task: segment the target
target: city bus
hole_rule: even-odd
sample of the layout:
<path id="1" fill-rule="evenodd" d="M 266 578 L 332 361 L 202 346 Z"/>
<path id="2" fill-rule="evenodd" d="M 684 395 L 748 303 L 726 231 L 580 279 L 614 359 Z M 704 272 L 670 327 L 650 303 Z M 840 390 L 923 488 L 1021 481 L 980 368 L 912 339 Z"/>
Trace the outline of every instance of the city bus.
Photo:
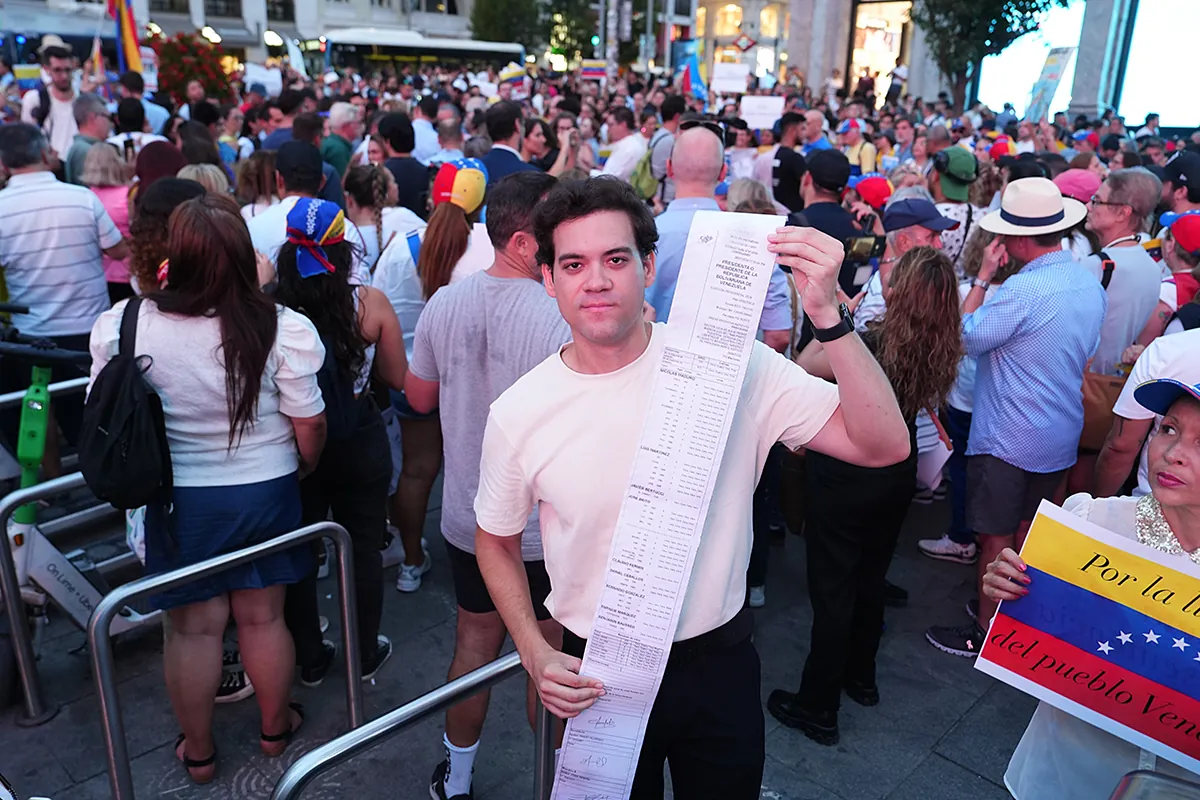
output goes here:
<path id="1" fill-rule="evenodd" d="M 428 38 L 413 30 L 381 28 L 350 28 L 330 30 L 321 40 L 302 42 L 302 49 L 308 53 L 324 51 L 323 68 L 328 69 L 351 69 L 364 73 L 390 69 L 397 72 L 404 67 L 428 64 L 487 66 L 501 67 L 510 62 L 525 65 L 525 48 L 519 44 L 444 38 Z"/>

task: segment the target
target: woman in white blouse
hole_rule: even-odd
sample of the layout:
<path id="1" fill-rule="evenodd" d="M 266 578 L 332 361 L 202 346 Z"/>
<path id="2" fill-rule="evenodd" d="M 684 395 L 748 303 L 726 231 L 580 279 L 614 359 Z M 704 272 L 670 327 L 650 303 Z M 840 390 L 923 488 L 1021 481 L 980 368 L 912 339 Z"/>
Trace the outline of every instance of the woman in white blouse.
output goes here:
<path id="1" fill-rule="evenodd" d="M 1134 397 L 1146 409 L 1163 416 L 1162 425 L 1149 443 L 1148 462 L 1153 494 L 1142 497 L 1093 498 L 1083 493 L 1068 498 L 1063 508 L 1119 535 L 1131 538 L 1185 562 L 1200 563 L 1200 386 L 1189 386 L 1173 380 L 1161 379 L 1141 384 Z M 1198 782 L 1199 776 L 1045 703 L 1040 703 L 1013 755 L 1005 775 L 1005 784 L 1017 800 L 1092 800 L 1109 796 L 1126 773 L 1141 768 L 1150 768 Z M 1038 588 L 1024 572 L 1024 563 L 1014 551 L 1006 548 L 988 568 L 983 591 L 993 600 L 1017 601 Z"/>
<path id="2" fill-rule="evenodd" d="M 325 351 L 312 324 L 303 316 L 278 306 L 257 288 L 255 255 L 247 229 L 232 198 L 206 194 L 184 202 L 170 217 L 164 288 L 147 294 L 138 310 L 136 354 L 146 357 L 145 378 L 162 400 L 174 480 L 170 506 L 146 510 L 146 566 L 149 573 L 160 573 L 274 538 L 301 526 L 299 475 L 316 465 L 325 439 L 324 403 L 316 379 Z M 312 566 L 311 549 L 301 546 L 163 593 L 151 600 L 166 611 L 164 669 L 168 692 L 182 731 L 175 752 L 194 782 L 205 783 L 214 778 L 213 701 L 222 680 L 222 636 L 231 613 L 237 624 L 243 666 L 255 688 L 261 714 L 261 748 L 268 757 L 281 755 L 303 719 L 302 708 L 288 702 L 295 661 L 293 641 L 283 620 L 285 585 L 301 579 Z M 118 351 L 123 301 L 98 319 L 91 334 L 92 380 Z"/>

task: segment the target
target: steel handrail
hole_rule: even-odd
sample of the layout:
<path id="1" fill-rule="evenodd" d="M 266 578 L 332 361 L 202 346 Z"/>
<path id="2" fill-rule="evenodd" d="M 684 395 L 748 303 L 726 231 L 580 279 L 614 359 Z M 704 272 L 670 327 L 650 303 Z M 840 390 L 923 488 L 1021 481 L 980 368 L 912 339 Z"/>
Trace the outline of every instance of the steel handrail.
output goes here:
<path id="1" fill-rule="evenodd" d="M 512 652 L 454 680 L 318 747 L 299 758 L 277 782 L 271 800 L 295 800 L 310 782 L 333 767 L 399 733 L 424 719 L 500 682 L 524 673 L 519 653 Z M 548 800 L 553 779 L 554 763 L 554 719 L 539 702 L 536 734 L 534 800 Z"/>
<path id="2" fill-rule="evenodd" d="M 85 486 L 86 482 L 82 473 L 74 473 L 9 493 L 0 499 L 0 530 L 5 538 L 0 547 L 0 594 L 3 598 L 9 629 L 9 637 L 13 648 L 25 706 L 25 717 L 18 717 L 18 725 L 30 727 L 43 724 L 57 715 L 58 707 L 47 708 L 42 693 L 29 628 L 20 594 L 14 556 L 7 533 L 10 519 L 13 513 L 22 506 Z"/>
<path id="3" fill-rule="evenodd" d="M 332 538 L 336 551 L 339 598 L 347 685 L 346 694 L 349 724 L 352 729 L 362 725 L 364 720 L 357 614 L 354 591 L 354 575 L 350 536 L 342 526 L 332 522 L 322 522 L 299 529 L 254 546 L 218 556 L 168 572 L 139 579 L 113 590 L 98 604 L 89 621 L 87 635 L 100 706 L 108 767 L 113 800 L 133 800 L 135 795 L 128 751 L 116 682 L 112 640 L 110 634 L 111 624 L 121 609 L 138 599 L 155 592 L 164 592 L 274 553 L 280 552 L 319 538 Z"/>
<path id="4" fill-rule="evenodd" d="M 85 390 L 89 384 L 90 378 L 86 377 L 82 377 L 49 384 L 47 390 L 51 396 L 73 393 L 77 391 Z M 5 409 L 14 406 L 18 406 L 24 401 L 27 390 L 22 390 L 0 394 L 0 409 Z"/>

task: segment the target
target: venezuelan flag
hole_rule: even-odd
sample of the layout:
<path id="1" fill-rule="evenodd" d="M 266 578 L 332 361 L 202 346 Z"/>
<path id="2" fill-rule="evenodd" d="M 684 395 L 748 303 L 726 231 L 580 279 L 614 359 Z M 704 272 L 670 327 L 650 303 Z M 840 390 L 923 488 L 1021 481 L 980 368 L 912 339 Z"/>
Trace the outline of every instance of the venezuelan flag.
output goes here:
<path id="1" fill-rule="evenodd" d="M 681 92 L 685 95 L 691 95 L 704 102 L 708 102 L 708 91 L 702 79 L 697 55 L 692 54 L 685 65 L 681 83 Z"/>
<path id="2" fill-rule="evenodd" d="M 118 63 L 121 72 L 128 71 L 142 72 L 142 66 L 137 28 L 132 7 L 132 0 L 108 0 L 108 12 L 115 22 L 117 47 Z"/>
<path id="3" fill-rule="evenodd" d="M 605 78 L 607 74 L 607 62 L 603 59 L 584 59 L 581 63 L 580 78 L 588 80 L 601 80 Z"/>
<path id="4" fill-rule="evenodd" d="M 1200 577 L 1181 570 L 1164 554 L 1096 527 L 1044 502 L 1021 554 L 1031 580 L 1027 597 L 1002 603 L 990 627 L 975 667 L 1040 699 L 1192 771 L 1200 770 L 1200 607 Z"/>

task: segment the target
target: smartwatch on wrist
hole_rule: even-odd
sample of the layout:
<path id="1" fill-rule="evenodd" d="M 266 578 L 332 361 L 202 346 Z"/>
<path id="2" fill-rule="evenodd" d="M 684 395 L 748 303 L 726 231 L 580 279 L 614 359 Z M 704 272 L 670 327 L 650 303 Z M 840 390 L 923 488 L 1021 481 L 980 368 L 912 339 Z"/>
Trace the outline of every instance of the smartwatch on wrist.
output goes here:
<path id="1" fill-rule="evenodd" d="M 841 302 L 838 309 L 841 319 L 837 324 L 828 328 L 813 328 L 814 339 L 824 344 L 834 341 L 854 331 L 853 318 L 846 304 Z"/>

